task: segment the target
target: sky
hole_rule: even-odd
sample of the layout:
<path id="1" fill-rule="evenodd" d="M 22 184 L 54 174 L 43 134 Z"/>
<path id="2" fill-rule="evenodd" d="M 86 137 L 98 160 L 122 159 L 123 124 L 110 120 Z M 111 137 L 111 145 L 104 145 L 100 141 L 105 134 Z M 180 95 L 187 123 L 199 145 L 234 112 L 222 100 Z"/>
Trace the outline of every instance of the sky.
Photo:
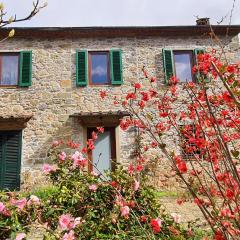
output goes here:
<path id="1" fill-rule="evenodd" d="M 234 0 L 48 0 L 48 6 L 42 10 L 39 14 L 29 21 L 20 23 L 14 26 L 35 27 L 39 26 L 58 27 L 68 27 L 97 26 L 148 26 L 181 25 L 195 25 L 196 16 L 201 17 L 209 17 L 212 24 L 216 24 L 225 16 L 227 16 L 222 24 L 229 24 L 230 14 Z M 18 17 L 23 17 L 28 14 L 32 6 L 32 0 L 0 0 L 0 2 L 3 2 L 9 15 L 16 13 Z M 240 0 L 235 0 L 235 6 L 232 19 L 232 24 L 240 24 Z M 43 4 L 46 0 L 40 0 Z"/>

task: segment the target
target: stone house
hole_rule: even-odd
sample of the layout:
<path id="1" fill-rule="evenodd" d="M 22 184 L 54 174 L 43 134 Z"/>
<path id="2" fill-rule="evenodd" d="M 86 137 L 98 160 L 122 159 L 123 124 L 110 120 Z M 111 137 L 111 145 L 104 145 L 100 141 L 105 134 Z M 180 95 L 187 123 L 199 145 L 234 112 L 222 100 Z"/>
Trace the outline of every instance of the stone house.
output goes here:
<path id="1" fill-rule="evenodd" d="M 24 180 L 23 176 L 27 171 L 32 177 L 32 184 L 40 177 L 42 165 L 46 162 L 48 148 L 55 139 L 73 140 L 84 145 L 93 127 L 105 125 L 106 129 L 105 133 L 99 138 L 92 156 L 94 162 L 99 161 L 99 169 L 113 169 L 115 162 L 126 164 L 134 159 L 134 150 L 136 133 L 134 129 L 124 132 L 119 128 L 119 120 L 127 114 L 112 103 L 112 99 L 100 100 L 99 91 L 103 90 L 112 96 L 122 96 L 128 92 L 132 84 L 140 79 L 144 79 L 141 72 L 142 66 L 147 66 L 149 72 L 156 76 L 159 91 L 167 88 L 167 79 L 173 73 L 181 79 L 195 80 L 191 72 L 191 68 L 195 61 L 196 53 L 203 50 L 210 51 L 213 47 L 218 48 L 216 44 L 209 36 L 209 25 L 193 26 L 136 27 L 43 28 L 16 28 L 16 37 L 0 43 L 0 189 L 19 189 Z M 227 26 L 220 25 L 212 27 L 215 33 L 224 44 L 229 59 L 233 61 L 240 59 L 238 34 L 240 30 L 240 26 Z M 171 175 L 163 163 L 154 173 L 154 183 L 160 186 L 167 181 L 171 186 Z M 3 38 L 7 35 L 9 29 L 1 29 L 0 33 Z"/>

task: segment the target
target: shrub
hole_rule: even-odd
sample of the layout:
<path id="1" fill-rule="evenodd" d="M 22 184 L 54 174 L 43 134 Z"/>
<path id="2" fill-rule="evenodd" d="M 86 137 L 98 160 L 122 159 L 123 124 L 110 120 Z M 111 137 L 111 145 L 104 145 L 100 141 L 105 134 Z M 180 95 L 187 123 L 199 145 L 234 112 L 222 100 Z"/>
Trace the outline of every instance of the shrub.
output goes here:
<path id="1" fill-rule="evenodd" d="M 188 229 L 183 228 L 179 220 L 179 216 L 175 214 L 169 216 L 160 205 L 155 193 L 154 189 L 146 184 L 146 179 L 139 173 L 133 174 L 131 169 L 127 170 L 120 166 L 114 172 L 98 174 L 94 172 L 89 173 L 86 169 L 87 160 L 82 153 L 76 151 L 74 154 L 68 156 L 64 153 L 59 152 L 59 146 L 54 146 L 50 156 L 56 165 L 44 165 L 43 171 L 49 176 L 53 183 L 53 187 L 40 190 L 34 193 L 42 197 L 41 200 L 34 195 L 25 195 L 14 193 L 2 193 L 0 197 L 0 239 L 13 238 L 20 239 L 24 238 L 31 225 L 39 225 L 46 229 L 45 239 L 145 239 L 193 239 L 194 233 Z"/>

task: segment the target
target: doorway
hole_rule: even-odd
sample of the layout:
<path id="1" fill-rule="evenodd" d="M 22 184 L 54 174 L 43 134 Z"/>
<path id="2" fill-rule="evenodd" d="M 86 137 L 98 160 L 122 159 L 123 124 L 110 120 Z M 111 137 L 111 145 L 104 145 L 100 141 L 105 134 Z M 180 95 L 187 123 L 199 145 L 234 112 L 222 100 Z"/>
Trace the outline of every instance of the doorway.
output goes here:
<path id="1" fill-rule="evenodd" d="M 91 163 L 89 165 L 89 171 L 93 171 L 97 173 L 104 173 L 104 171 L 114 171 L 116 163 L 116 142 L 115 131 L 115 127 L 107 127 L 105 128 L 104 129 L 104 133 L 98 135 L 98 137 L 94 144 L 95 148 L 94 150 L 90 151 L 88 156 L 90 160 Z M 97 129 L 95 128 L 88 128 L 87 131 L 87 139 L 91 138 L 91 133 Z"/>

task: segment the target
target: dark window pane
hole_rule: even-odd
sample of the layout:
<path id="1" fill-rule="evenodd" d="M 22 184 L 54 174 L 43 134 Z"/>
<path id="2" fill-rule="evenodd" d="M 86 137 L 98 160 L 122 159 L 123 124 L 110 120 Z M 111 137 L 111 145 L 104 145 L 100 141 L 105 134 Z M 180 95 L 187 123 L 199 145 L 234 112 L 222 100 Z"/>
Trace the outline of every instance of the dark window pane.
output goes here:
<path id="1" fill-rule="evenodd" d="M 174 57 L 176 73 L 176 77 L 182 82 L 188 82 L 192 81 L 192 68 L 191 53 L 184 53 L 176 52 L 175 54 L 174 52 Z"/>
<path id="2" fill-rule="evenodd" d="M 1 58 L 2 62 L 1 81 L 1 85 L 17 85 L 18 83 L 18 75 L 19 69 L 18 56 L 2 56 Z"/>
<path id="3" fill-rule="evenodd" d="M 108 72 L 108 57 L 107 53 L 99 53 L 97 54 L 91 54 L 91 74 L 92 84 L 105 84 L 109 83 Z"/>

